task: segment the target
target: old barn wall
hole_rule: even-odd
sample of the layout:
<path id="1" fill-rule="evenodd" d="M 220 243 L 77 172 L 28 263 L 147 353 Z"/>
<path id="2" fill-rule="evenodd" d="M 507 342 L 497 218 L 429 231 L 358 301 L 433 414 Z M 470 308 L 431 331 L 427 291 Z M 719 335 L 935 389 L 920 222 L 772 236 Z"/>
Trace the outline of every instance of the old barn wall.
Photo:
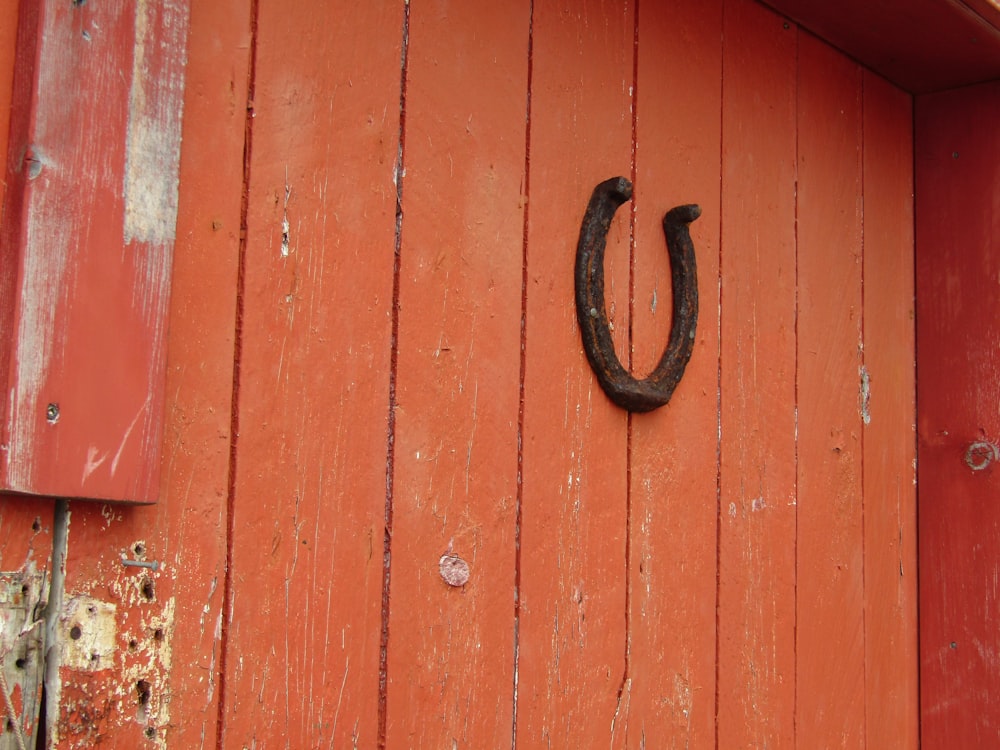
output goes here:
<path id="1" fill-rule="evenodd" d="M 346 3 L 229 0 L 192 5 L 171 315 L 161 502 L 144 508 L 15 499 L 0 502 L 0 571 L 51 566 L 52 531 L 67 527 L 62 639 L 74 625 L 109 644 L 97 662 L 66 657 L 52 686 L 62 692 L 49 731 L 57 746 L 255 747 L 917 747 L 912 98 L 751 0 Z M 700 314 L 693 358 L 669 406 L 630 416 L 604 397 L 582 352 L 573 299 L 573 257 L 584 208 L 595 184 L 618 174 L 635 182 L 635 195 L 611 224 L 607 263 L 608 305 L 621 358 L 642 374 L 654 366 L 671 326 L 670 278 L 660 220 L 675 204 L 701 204 L 692 234 L 698 257 Z M 451 588 L 438 572 L 445 554 L 469 563 L 468 583 Z M 158 569 L 122 566 L 121 556 L 158 563 Z"/>

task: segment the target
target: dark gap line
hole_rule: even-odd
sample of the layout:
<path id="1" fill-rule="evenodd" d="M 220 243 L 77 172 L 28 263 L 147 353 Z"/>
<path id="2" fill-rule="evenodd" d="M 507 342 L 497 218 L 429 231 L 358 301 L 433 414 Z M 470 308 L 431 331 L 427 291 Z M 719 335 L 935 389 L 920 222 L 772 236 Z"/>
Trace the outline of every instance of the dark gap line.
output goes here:
<path id="1" fill-rule="evenodd" d="M 398 361 L 399 317 L 403 212 L 403 191 L 405 143 L 406 109 L 410 5 L 405 1 L 402 23 L 398 140 L 395 173 L 396 201 L 392 296 L 386 449 L 386 485 L 383 546 L 383 570 L 378 684 L 377 747 L 381 750 L 386 748 L 388 655 L 391 571 L 391 549 L 393 517 Z"/>
<path id="2" fill-rule="evenodd" d="M 721 9 L 720 60 L 719 169 L 720 167 L 719 192 L 720 197 L 717 292 L 718 296 L 717 333 L 717 400 L 716 471 L 716 542 L 715 631 L 714 720 L 715 747 L 720 748 L 720 710 L 722 697 L 720 688 L 721 632 L 722 543 L 723 537 L 722 512 L 722 412 L 723 396 L 722 392 L 723 344 L 723 300 L 724 236 L 723 213 L 725 186 L 723 176 L 725 172 L 725 150 L 726 72 L 725 37 L 727 1 L 723 0 Z"/>
<path id="3" fill-rule="evenodd" d="M 227 677 L 234 603 L 233 571 L 235 544 L 235 520 L 239 439 L 240 431 L 240 397 L 245 307 L 245 285 L 248 230 L 249 197 L 251 181 L 254 112 L 259 32 L 259 0 L 250 0 L 250 57 L 248 66 L 246 112 L 244 131 L 243 166 L 237 277 L 233 363 L 227 499 L 225 569 L 223 598 L 225 610 L 222 620 L 219 665 L 219 693 L 216 735 L 216 750 L 224 750 L 228 685 Z"/>
<path id="4" fill-rule="evenodd" d="M 633 17 L 633 44 L 631 110 L 631 140 L 630 177 L 633 187 L 633 196 L 630 203 L 629 220 L 629 253 L 627 361 L 630 373 L 634 368 L 634 356 L 635 284 L 637 194 L 635 188 L 637 177 L 638 123 L 639 26 L 640 13 L 638 0 L 634 0 Z M 633 431 L 634 425 L 632 412 L 628 412 L 626 418 L 625 526 L 624 559 L 625 584 L 624 597 L 624 619 L 625 643 L 622 680 L 618 690 L 616 716 L 621 708 L 624 693 L 630 689 L 631 670 L 632 622 L 631 614 L 632 600 L 632 554 L 633 468 L 634 454 Z M 629 725 L 626 721 L 626 734 Z"/>
<path id="5" fill-rule="evenodd" d="M 861 423 L 860 436 L 860 452 L 861 534 L 862 560 L 867 561 L 866 537 L 865 466 L 865 436 L 866 430 L 865 417 L 868 407 L 864 386 L 864 379 L 868 378 L 865 357 L 865 307 L 864 303 L 865 259 L 865 161 L 866 148 L 865 127 L 865 77 L 863 69 L 858 65 L 859 97 L 860 110 L 858 126 L 861 143 L 859 173 L 859 186 L 861 194 L 860 240 L 861 244 L 860 297 L 859 305 L 860 317 L 860 341 L 859 387 L 861 391 L 859 395 L 859 403 Z M 867 565 L 863 562 L 861 567 L 862 585 L 862 613 L 863 699 L 864 744 L 867 748 L 868 728 L 868 685 L 869 669 L 867 620 L 868 598 L 866 570 Z"/>
<path id="6" fill-rule="evenodd" d="M 793 728 L 793 746 L 798 746 L 799 664 L 798 642 L 799 584 L 799 476 L 800 472 L 799 449 L 799 394 L 800 372 L 799 292 L 800 284 L 799 261 L 799 186 L 800 138 L 799 139 L 801 72 L 800 47 L 801 29 L 797 24 L 793 27 L 795 34 L 795 93 L 794 192 L 794 319 L 793 325 L 795 345 L 794 364 L 794 461 L 795 469 L 793 490 L 795 501 L 795 510 L 793 550 L 794 565 L 793 574 L 793 661 L 794 665 L 792 718 Z"/>
<path id="7" fill-rule="evenodd" d="M 511 748 L 516 748 L 517 742 L 519 695 L 520 619 L 521 611 L 523 491 L 525 406 L 527 331 L 527 303 L 529 244 L 531 130 L 533 67 L 533 33 L 534 5 L 533 0 L 529 0 L 528 18 L 525 147 L 523 182 L 523 206 L 521 304 L 519 370 L 519 397 L 517 423 L 517 451 L 514 543 L 515 549 L 513 632 L 513 667 Z"/>

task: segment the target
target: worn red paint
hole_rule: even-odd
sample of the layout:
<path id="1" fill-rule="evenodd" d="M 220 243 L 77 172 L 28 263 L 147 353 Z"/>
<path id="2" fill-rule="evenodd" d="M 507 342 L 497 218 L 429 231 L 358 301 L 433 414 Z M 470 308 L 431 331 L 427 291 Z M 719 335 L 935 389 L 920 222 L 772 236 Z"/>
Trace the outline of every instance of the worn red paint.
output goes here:
<path id="1" fill-rule="evenodd" d="M 20 4 L 13 112 L 10 134 L 0 273 L 0 385 L 4 394 L 0 411 L 0 489 L 24 493 L 145 503 L 157 500 L 163 424 L 167 313 L 175 224 L 188 2 L 50 3 L 26 0 Z"/>

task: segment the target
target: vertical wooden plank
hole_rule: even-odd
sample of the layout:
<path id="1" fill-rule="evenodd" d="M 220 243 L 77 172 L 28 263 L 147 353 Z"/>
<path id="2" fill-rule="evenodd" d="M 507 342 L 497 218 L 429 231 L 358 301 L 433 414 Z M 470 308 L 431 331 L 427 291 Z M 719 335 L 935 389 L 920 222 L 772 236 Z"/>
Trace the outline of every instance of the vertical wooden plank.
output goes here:
<path id="1" fill-rule="evenodd" d="M 8 144 L 15 61 L 15 53 L 19 4 L 18 0 L 0 0 L 0 170 L 0 174 L 7 175 Z M 0 209 L 4 204 L 7 183 L 5 179 L 0 181 Z"/>
<path id="2" fill-rule="evenodd" d="M 525 747 L 563 747 L 622 744 L 629 699 L 626 665 L 627 415 L 609 401 L 591 372 L 582 347 L 575 313 L 573 267 L 582 216 L 595 185 L 614 176 L 631 177 L 633 153 L 631 95 L 634 79 L 634 5 L 608 0 L 566 0 L 534 6 L 530 138 L 529 222 L 527 227 L 526 366 L 524 389 L 523 488 L 520 561 L 517 743 Z M 628 330 L 630 206 L 622 206 L 610 227 L 605 264 L 606 305 L 623 362 Z"/>
<path id="3" fill-rule="evenodd" d="M 718 747 L 790 747 L 794 746 L 795 672 L 796 427 L 795 416 L 796 333 L 795 183 L 796 175 L 796 82 L 797 28 L 754 2 L 727 0 L 725 7 L 722 116 L 723 142 L 720 544 L 719 548 L 719 709 Z"/>
<path id="4" fill-rule="evenodd" d="M 514 647 L 515 516 L 516 512 L 525 145 L 529 2 L 499 3 L 415 3 L 410 6 L 406 82 L 396 390 L 386 737 L 386 747 L 502 747 L 511 743 Z M 465 585 L 448 586 L 439 571 L 439 560 L 448 553 L 467 563 L 472 573 Z"/>
<path id="5" fill-rule="evenodd" d="M 719 298 L 720 121 L 722 58 L 722 2 L 684 1 L 671 3 L 642 3 L 639 7 L 638 53 L 633 324 L 633 372 L 639 377 L 649 372 L 660 358 L 669 335 L 672 313 L 671 277 L 664 242 L 662 215 L 677 204 L 698 203 L 703 215 L 690 226 L 697 255 L 699 286 L 699 315 L 695 349 L 683 379 L 666 407 L 631 418 L 629 583 L 630 587 L 629 650 L 630 712 L 626 714 L 629 746 L 685 747 L 713 745 L 715 738 L 716 545 L 718 460 Z"/>
<path id="6" fill-rule="evenodd" d="M 862 502 L 862 424 L 860 411 L 862 291 L 861 178 L 861 68 L 815 38 L 799 36 L 798 129 L 798 367 L 797 388 L 798 422 L 797 522 L 796 711 L 797 741 L 800 747 L 861 747 L 864 742 L 864 556 Z"/>
<path id="7" fill-rule="evenodd" d="M 994 124 L 1000 121 L 1000 83 L 990 84 L 916 99 L 917 304 L 920 594 L 921 718 L 922 746 L 928 750 L 957 747 L 985 747 L 995 744 L 1000 731 L 997 696 L 1000 691 L 1000 662 L 996 638 L 1000 601 L 1000 522 L 998 456 L 1000 425 L 996 405 L 1000 399 L 1000 320 L 996 313 L 1000 300 L 1000 134 Z"/>
<path id="8" fill-rule="evenodd" d="M 169 293 L 177 208 L 177 188 L 189 0 L 158 2 L 58 3 L 24 0 L 19 19 L 15 104 L 8 150 L 6 206 L 0 218 L 0 362 L 0 389 L 6 394 L 0 407 L 0 488 L 24 493 L 145 503 L 157 500 L 164 417 L 164 377 Z"/>
<path id="9" fill-rule="evenodd" d="M 864 76 L 864 300 L 864 369 L 862 381 L 865 583 L 865 610 L 867 747 L 918 747 L 918 700 L 915 443 L 914 425 L 915 403 L 913 249 L 913 172 L 912 97 L 867 71 Z"/>
<path id="10" fill-rule="evenodd" d="M 91 503 L 70 503 L 64 603 L 50 655 L 62 662 L 56 679 L 49 683 L 49 747 L 65 750 L 96 747 L 215 748 L 218 709 L 225 560 L 226 499 L 228 483 L 237 264 L 239 239 L 250 15 L 248 0 L 228 0 L 192 6 L 175 249 L 167 362 L 167 394 L 161 500 L 155 507 L 129 508 Z M 122 565 L 123 559 L 158 566 L 154 569 Z"/>
<path id="11" fill-rule="evenodd" d="M 239 401 L 239 420 L 231 550 L 232 621 L 227 632 L 225 746 L 376 746 L 379 703 L 379 652 L 391 318 L 399 122 L 402 3 L 313 2 L 293 5 L 263 0 L 258 9 L 251 141 Z"/>

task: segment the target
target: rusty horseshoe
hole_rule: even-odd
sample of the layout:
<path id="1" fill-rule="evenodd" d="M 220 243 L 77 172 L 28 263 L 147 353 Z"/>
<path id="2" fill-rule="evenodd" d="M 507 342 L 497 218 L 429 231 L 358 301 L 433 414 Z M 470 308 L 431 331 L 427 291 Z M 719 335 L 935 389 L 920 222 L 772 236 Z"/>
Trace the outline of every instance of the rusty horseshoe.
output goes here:
<path id="1" fill-rule="evenodd" d="M 681 378 L 691 355 L 694 344 L 698 306 L 696 260 L 688 225 L 700 216 L 702 210 L 696 205 L 677 206 L 666 213 L 663 224 L 672 276 L 673 316 L 668 342 L 657 366 L 648 377 L 639 381 L 623 367 L 614 349 L 605 303 L 604 278 L 604 258 L 608 229 L 618 207 L 632 197 L 632 183 L 623 176 L 603 181 L 595 187 L 584 216 L 576 255 L 575 276 L 575 291 L 577 314 L 586 355 L 603 390 L 616 405 L 633 412 L 648 412 L 667 403 Z"/>

